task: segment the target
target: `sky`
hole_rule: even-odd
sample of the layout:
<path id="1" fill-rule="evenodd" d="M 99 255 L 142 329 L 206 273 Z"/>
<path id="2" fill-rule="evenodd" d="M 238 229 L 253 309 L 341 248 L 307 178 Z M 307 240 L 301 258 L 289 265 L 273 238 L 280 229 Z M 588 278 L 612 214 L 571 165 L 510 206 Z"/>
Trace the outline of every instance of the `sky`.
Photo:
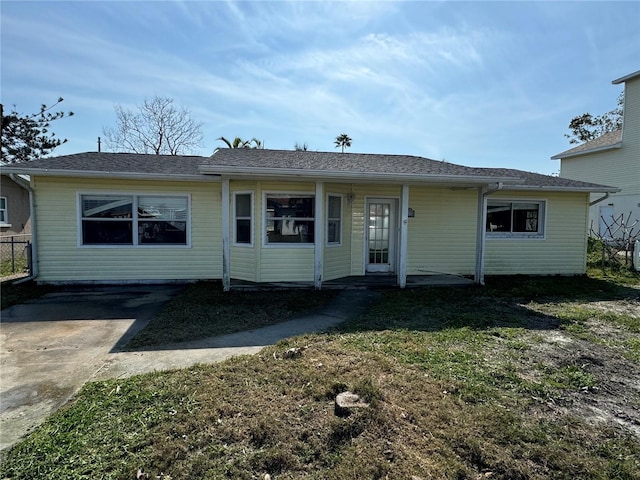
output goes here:
<path id="1" fill-rule="evenodd" d="M 610 82 L 640 69 L 640 2 L 544 2 L 382 1 L 378 2 L 264 1 L 153 1 L 5 1 L 0 2 L 0 99 L 7 109 L 14 106 L 20 113 L 31 113 L 63 96 L 60 108 L 76 115 L 53 123 L 52 131 L 69 141 L 54 151 L 54 156 L 97 150 L 97 138 L 116 123 L 115 105 L 134 111 L 146 98 L 167 97 L 189 109 L 194 120 L 202 122 L 203 146 L 193 154 L 210 155 L 221 144 L 219 137 L 263 140 L 266 148 L 292 150 L 297 142 L 315 151 L 337 151 L 333 140 L 343 132 L 353 139 L 348 152 L 415 155 L 470 166 L 515 168 L 556 175 L 560 164 L 549 157 L 572 147 L 564 136 L 571 118 L 582 113 L 602 114 L 614 108 L 622 86 Z"/>

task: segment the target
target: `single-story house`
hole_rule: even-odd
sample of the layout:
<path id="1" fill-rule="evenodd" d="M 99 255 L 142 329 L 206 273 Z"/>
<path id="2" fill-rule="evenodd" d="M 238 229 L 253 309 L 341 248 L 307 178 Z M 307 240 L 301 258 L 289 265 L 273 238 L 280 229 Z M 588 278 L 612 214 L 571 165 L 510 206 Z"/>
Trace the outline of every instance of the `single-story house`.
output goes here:
<path id="1" fill-rule="evenodd" d="M 30 176 L 35 202 L 33 215 L 35 274 L 41 283 L 123 283 L 221 279 L 226 290 L 236 281 L 255 282 L 297 282 L 321 288 L 323 282 L 351 276 L 387 275 L 400 287 L 406 286 L 408 276 L 442 273 L 470 277 L 483 284 L 485 274 L 577 275 L 585 273 L 589 201 L 591 193 L 616 192 L 616 188 L 511 169 L 475 168 L 415 156 L 252 149 L 222 149 L 210 157 L 146 155 L 118 153 L 83 153 L 33 161 L 4 169 Z"/>

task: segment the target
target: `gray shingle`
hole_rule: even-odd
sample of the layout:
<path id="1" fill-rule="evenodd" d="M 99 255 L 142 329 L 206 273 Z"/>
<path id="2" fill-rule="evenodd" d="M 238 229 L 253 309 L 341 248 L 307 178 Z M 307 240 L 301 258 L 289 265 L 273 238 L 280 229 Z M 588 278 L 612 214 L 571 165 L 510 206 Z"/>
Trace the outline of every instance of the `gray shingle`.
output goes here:
<path id="1" fill-rule="evenodd" d="M 584 154 L 595 151 L 603 150 L 609 148 L 614 148 L 620 144 L 622 140 L 622 130 L 617 130 L 605 134 L 591 141 L 587 142 L 555 155 L 550 158 L 555 159 L 560 159 L 574 156 Z"/>

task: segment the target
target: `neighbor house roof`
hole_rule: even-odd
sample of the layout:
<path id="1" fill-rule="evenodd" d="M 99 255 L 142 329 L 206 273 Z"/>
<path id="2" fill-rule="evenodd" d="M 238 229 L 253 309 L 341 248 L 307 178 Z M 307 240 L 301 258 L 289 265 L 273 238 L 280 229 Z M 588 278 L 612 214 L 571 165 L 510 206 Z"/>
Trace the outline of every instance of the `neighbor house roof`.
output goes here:
<path id="1" fill-rule="evenodd" d="M 640 77 L 640 70 L 637 71 L 629 74 L 614 80 L 611 83 L 615 85 L 618 84 Z"/>
<path id="2" fill-rule="evenodd" d="M 415 156 L 255 149 L 221 149 L 211 157 L 191 156 L 174 156 L 96 152 L 90 152 L 36 160 L 2 168 L 6 171 L 37 176 L 95 177 L 170 180 L 188 180 L 219 181 L 222 176 L 237 178 L 265 178 L 295 180 L 323 180 L 339 182 L 389 182 L 415 184 L 435 184 L 457 186 L 470 186 L 494 183 L 504 183 L 510 189 L 532 189 L 607 192 L 618 191 L 615 187 L 610 187 L 512 169 L 470 167 Z"/>
<path id="3" fill-rule="evenodd" d="M 595 139 L 555 155 L 550 158 L 553 159 L 560 159 L 573 157 L 596 152 L 614 149 L 621 148 L 622 144 L 622 130 L 616 130 L 605 134 Z"/>

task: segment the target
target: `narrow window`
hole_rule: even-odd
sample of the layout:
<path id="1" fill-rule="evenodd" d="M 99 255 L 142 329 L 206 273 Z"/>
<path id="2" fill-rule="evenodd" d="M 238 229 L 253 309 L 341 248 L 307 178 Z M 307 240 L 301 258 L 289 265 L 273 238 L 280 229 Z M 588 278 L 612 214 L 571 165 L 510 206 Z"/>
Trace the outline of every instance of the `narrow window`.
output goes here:
<path id="1" fill-rule="evenodd" d="M 235 229 L 234 233 L 235 237 L 235 244 L 241 244 L 248 245 L 252 244 L 252 193 L 236 193 L 234 197 L 235 203 Z"/>
<path id="2" fill-rule="evenodd" d="M 6 197 L 0 197 L 0 224 L 8 224 L 8 218 L 7 201 Z"/>
<path id="3" fill-rule="evenodd" d="M 309 195 L 266 194 L 266 244 L 313 244 L 315 228 L 315 196 Z"/>
<path id="4" fill-rule="evenodd" d="M 328 209 L 327 240 L 328 244 L 341 244 L 341 209 L 342 197 L 340 196 L 328 195 Z"/>
<path id="5" fill-rule="evenodd" d="M 521 202 L 499 201 L 489 201 L 487 207 L 487 213 L 486 232 L 494 236 L 499 237 L 513 236 L 514 237 L 542 237 L 544 233 L 543 219 L 544 215 L 545 202 Z"/>

